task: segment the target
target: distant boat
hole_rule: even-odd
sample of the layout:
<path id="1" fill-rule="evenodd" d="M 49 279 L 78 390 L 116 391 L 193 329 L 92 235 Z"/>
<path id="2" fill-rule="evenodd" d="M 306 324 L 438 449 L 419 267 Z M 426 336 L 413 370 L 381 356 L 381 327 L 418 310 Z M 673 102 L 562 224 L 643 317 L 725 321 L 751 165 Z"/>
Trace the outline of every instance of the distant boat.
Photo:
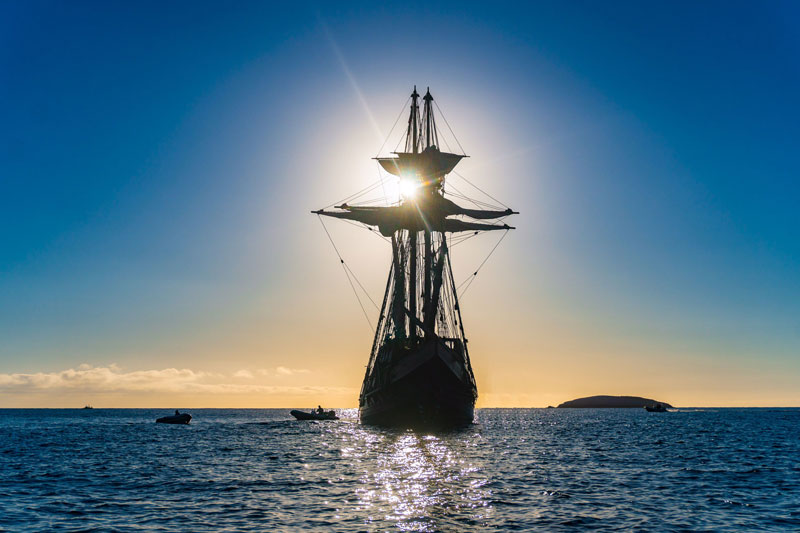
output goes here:
<path id="1" fill-rule="evenodd" d="M 88 409 L 92 409 L 94 408 L 90 405 L 86 405 L 82 408 L 85 410 Z"/>
<path id="2" fill-rule="evenodd" d="M 335 411 L 332 410 L 321 413 L 315 411 L 307 412 L 296 410 L 291 410 L 290 413 L 292 416 L 299 420 L 336 420 L 340 419 L 336 416 Z"/>
<path id="3" fill-rule="evenodd" d="M 655 403 L 657 404 L 645 406 L 644 408 L 649 412 L 667 412 L 667 407 L 660 403 Z"/>
<path id="4" fill-rule="evenodd" d="M 176 424 L 189 424 L 192 418 L 192 416 L 186 413 L 179 413 L 177 410 L 176 413 L 177 414 L 158 418 L 155 423 Z"/>

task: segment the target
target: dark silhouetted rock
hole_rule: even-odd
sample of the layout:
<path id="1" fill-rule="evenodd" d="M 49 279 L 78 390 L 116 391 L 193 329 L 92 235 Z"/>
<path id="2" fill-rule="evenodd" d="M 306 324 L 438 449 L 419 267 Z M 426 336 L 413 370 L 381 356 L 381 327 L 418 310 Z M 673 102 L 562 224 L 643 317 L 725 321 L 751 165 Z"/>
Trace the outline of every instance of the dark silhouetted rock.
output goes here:
<path id="1" fill-rule="evenodd" d="M 670 408 L 674 407 L 666 402 L 646 398 L 631 396 L 613 396 L 601 395 L 576 399 L 559 404 L 557 408 L 642 408 L 646 406 L 651 406 L 658 403 Z"/>

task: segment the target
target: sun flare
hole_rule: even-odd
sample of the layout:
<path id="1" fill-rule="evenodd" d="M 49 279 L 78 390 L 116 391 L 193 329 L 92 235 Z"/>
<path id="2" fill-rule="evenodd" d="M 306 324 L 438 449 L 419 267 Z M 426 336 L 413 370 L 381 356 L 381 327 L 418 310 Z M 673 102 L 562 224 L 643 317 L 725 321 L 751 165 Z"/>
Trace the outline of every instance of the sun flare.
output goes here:
<path id="1" fill-rule="evenodd" d="M 419 187 L 419 183 L 412 179 L 406 178 L 402 178 L 399 182 L 399 190 L 401 197 L 405 199 L 409 199 L 413 198 L 416 194 Z"/>

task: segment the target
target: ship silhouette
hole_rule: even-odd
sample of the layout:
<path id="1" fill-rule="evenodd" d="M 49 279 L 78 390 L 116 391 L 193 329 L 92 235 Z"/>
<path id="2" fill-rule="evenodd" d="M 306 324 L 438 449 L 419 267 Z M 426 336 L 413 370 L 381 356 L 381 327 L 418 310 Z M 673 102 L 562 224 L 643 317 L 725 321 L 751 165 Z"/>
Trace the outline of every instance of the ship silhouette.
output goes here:
<path id="1" fill-rule="evenodd" d="M 422 97 L 423 109 L 419 108 L 419 95 L 415 87 L 410 97 L 411 103 L 403 150 L 375 159 L 384 170 L 399 179 L 400 199 L 395 205 L 354 205 L 353 201 L 311 212 L 317 215 L 359 222 L 391 241 L 392 259 L 383 300 L 359 399 L 359 415 L 362 423 L 386 426 L 461 426 L 471 423 L 478 394 L 459 306 L 459 297 L 448 250 L 448 242 L 457 236 L 472 235 L 482 232 L 515 229 L 502 222 L 507 216 L 518 213 L 509 208 L 499 209 L 466 208 L 445 197 L 445 178 L 466 155 L 441 151 L 430 90 Z"/>

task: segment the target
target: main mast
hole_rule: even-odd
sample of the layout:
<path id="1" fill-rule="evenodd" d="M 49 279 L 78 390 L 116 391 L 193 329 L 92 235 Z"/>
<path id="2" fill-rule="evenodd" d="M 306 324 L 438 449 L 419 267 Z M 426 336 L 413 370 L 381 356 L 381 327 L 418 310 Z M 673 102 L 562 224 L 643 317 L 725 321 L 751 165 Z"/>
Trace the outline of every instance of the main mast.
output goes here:
<path id="1" fill-rule="evenodd" d="M 417 232 L 412 230 L 409 234 L 409 249 L 410 253 L 408 286 L 409 302 L 409 318 L 412 318 L 409 324 L 409 336 L 412 343 L 416 341 L 416 324 L 413 319 L 417 317 L 417 312 L 416 305 L 417 301 L 416 292 L 417 286 L 416 282 L 417 270 Z M 415 87 L 410 99 L 412 100 L 410 121 L 409 123 L 412 128 L 412 152 L 414 155 L 418 154 L 418 94 Z"/>
<path id="2" fill-rule="evenodd" d="M 437 238 L 431 228 L 425 224 L 421 231 L 409 230 L 399 239 L 392 239 L 395 247 L 407 240 L 408 261 L 403 263 L 408 274 L 406 286 L 408 291 L 396 291 L 396 297 L 408 295 L 408 313 L 403 313 L 403 325 L 398 325 L 398 329 L 408 332 L 409 339 L 413 344 L 421 333 L 418 324 L 422 323 L 432 327 L 437 310 L 437 302 L 433 301 L 435 277 L 441 285 L 441 274 L 437 279 L 434 275 L 434 244 L 439 244 L 442 248 L 441 253 L 446 254 L 446 241 L 443 233 Z M 428 88 L 423 98 L 424 106 L 421 116 L 419 106 L 419 94 L 415 86 L 410 98 L 411 102 L 406 138 L 405 153 L 416 157 L 420 156 L 420 148 L 424 146 L 422 153 L 433 154 L 432 150 L 438 151 L 437 143 L 438 139 L 432 105 L 433 97 Z M 403 200 L 419 209 L 426 204 L 431 203 L 433 194 L 441 197 L 444 176 L 428 176 L 419 164 L 400 173 L 400 180 L 412 183 L 407 189 L 415 192 Z M 421 251 L 419 240 L 419 233 L 423 234 Z M 419 260 L 420 251 L 422 256 L 422 265 Z M 421 266 L 422 276 L 418 274 Z"/>

